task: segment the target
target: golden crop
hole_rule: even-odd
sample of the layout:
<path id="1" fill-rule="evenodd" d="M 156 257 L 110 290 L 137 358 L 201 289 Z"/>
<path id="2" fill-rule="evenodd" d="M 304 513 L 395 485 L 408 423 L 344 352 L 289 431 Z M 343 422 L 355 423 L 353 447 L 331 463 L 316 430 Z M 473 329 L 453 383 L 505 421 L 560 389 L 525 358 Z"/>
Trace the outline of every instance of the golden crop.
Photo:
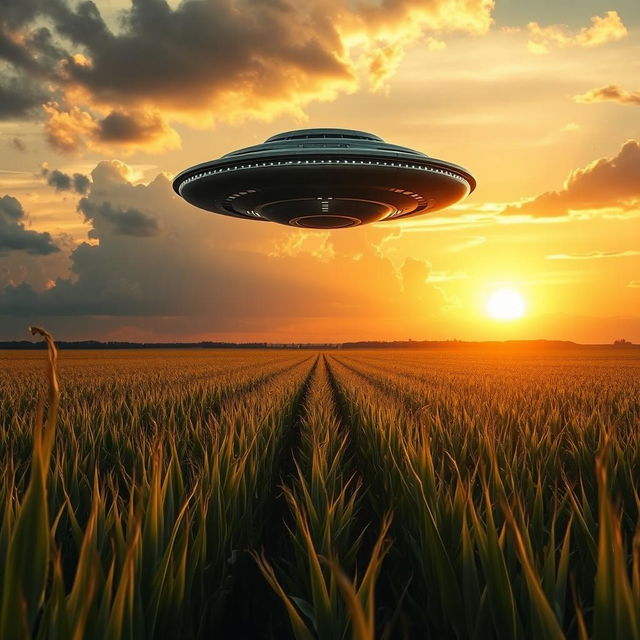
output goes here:
<path id="1" fill-rule="evenodd" d="M 262 638 L 324 640 L 390 638 L 633 640 L 640 637 L 640 352 L 608 349 L 541 351 L 496 349 L 421 351 L 191 350 L 60 352 L 57 368 L 61 391 L 38 403 L 38 393 L 47 387 L 44 352 L 0 352 L 0 639 Z"/>

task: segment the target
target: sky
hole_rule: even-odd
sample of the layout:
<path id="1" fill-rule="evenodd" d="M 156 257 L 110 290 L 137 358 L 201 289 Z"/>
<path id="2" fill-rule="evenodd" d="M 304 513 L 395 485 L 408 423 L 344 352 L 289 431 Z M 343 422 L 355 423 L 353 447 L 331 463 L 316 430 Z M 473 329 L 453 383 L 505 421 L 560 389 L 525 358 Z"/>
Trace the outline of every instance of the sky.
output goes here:
<path id="1" fill-rule="evenodd" d="M 29 324 L 45 325 L 57 338 L 70 340 L 338 342 L 352 340 L 454 340 L 561 339 L 585 343 L 640 342 L 640 5 L 634 0 L 605 3 L 598 0 L 347 0 L 102 0 L 4 0 L 0 6 L 0 340 L 26 339 Z M 470 169 L 479 181 L 475 193 L 450 209 L 406 220 L 332 231 L 310 231 L 213 215 L 190 206 L 173 193 L 170 179 L 184 168 L 262 141 L 277 132 L 310 126 L 360 129 Z M 527 310 L 519 319 L 501 320 L 487 316 L 487 299 L 503 287 L 519 293 Z"/>

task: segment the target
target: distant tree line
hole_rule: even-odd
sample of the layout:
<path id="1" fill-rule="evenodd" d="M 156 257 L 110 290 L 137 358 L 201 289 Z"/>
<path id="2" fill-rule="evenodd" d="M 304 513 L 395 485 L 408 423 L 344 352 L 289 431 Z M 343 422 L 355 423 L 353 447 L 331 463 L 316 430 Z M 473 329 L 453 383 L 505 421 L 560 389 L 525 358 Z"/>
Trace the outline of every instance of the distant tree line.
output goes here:
<path id="1" fill-rule="evenodd" d="M 88 340 L 89 341 L 56 341 L 58 348 L 63 349 L 91 349 L 95 350 L 106 349 L 221 349 L 320 349 L 336 348 L 340 345 L 333 343 L 278 343 L 258 342 L 244 343 L 203 341 L 199 342 L 141 343 L 137 342 L 107 341 L 108 342 Z M 0 349 L 46 349 L 46 344 L 42 342 L 25 341 L 8 341 L 0 342 Z"/>
<path id="2" fill-rule="evenodd" d="M 123 349 L 322 349 L 443 349 L 492 348 L 544 349 L 588 348 L 608 345 L 586 345 L 568 341 L 540 340 L 518 340 L 473 342 L 456 340 L 438 341 L 417 341 L 409 339 L 405 341 L 357 341 L 341 343 L 286 343 L 252 342 L 245 343 L 204 341 L 200 342 L 174 342 L 158 343 L 114 341 L 57 341 L 58 348 L 71 350 L 78 349 L 108 350 Z M 0 341 L 0 350 L 28 349 L 45 349 L 47 345 L 43 342 L 24 341 Z M 613 342 L 613 347 L 640 347 L 625 339 L 620 339 Z"/>

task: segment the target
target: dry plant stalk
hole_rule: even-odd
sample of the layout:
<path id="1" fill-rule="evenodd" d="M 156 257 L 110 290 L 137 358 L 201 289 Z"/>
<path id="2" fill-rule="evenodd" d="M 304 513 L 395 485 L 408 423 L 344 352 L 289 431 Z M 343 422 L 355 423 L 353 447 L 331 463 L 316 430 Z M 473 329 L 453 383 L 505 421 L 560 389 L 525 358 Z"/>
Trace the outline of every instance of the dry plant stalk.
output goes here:
<path id="1" fill-rule="evenodd" d="M 47 493 L 47 479 L 53 445 L 59 398 L 59 389 L 56 369 L 57 351 L 51 334 L 40 327 L 30 327 L 31 335 L 42 335 L 48 345 L 48 399 L 49 403 L 46 422 L 44 418 L 44 393 L 40 397 L 36 412 L 33 434 L 33 448 L 31 474 L 28 487 L 19 508 L 10 538 L 2 585 L 2 599 L 0 605 L 0 638 L 30 639 L 43 602 L 50 566 L 50 524 Z"/>

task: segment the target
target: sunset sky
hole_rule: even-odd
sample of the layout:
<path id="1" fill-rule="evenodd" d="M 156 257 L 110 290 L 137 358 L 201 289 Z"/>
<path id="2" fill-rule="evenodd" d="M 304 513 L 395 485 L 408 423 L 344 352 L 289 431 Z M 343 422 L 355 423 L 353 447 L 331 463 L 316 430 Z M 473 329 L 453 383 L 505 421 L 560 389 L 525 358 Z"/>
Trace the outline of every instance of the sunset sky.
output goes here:
<path id="1" fill-rule="evenodd" d="M 542 338 L 606 344 L 622 337 L 640 343 L 640 6 L 636 0 L 540 0 L 238 0 L 136 1 L 4 0 L 0 7 L 0 340 L 27 339 L 27 325 L 43 324 L 59 339 L 142 340 L 333 341 L 368 339 L 436 339 L 491 340 Z M 312 232 L 213 215 L 187 205 L 171 191 L 171 177 L 186 167 L 262 141 L 276 132 L 305 127 L 357 128 L 471 169 L 479 183 L 474 194 L 455 208 L 406 220 L 344 230 Z M 504 321 L 487 316 L 487 299 L 503 287 L 520 293 L 527 307 L 523 317 Z"/>

